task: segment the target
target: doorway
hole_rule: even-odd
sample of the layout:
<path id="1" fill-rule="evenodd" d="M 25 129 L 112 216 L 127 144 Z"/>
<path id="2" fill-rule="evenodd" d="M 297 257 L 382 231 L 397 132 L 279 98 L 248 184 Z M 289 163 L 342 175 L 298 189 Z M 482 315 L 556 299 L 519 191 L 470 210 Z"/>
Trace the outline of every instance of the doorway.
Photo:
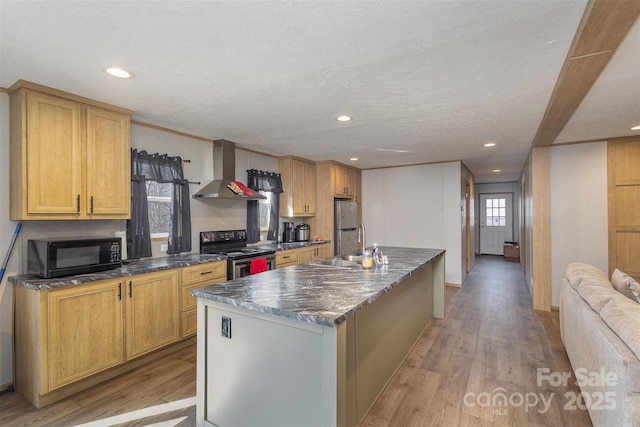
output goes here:
<path id="1" fill-rule="evenodd" d="M 504 242 L 509 242 L 513 240 L 513 193 L 492 193 L 490 194 L 480 194 L 480 253 L 491 255 L 503 255 Z"/>

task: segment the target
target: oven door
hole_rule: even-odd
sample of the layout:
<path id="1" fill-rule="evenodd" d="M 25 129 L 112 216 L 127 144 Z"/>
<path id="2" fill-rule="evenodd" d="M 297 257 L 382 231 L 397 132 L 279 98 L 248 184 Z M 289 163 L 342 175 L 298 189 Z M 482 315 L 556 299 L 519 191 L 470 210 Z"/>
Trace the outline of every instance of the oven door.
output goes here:
<path id="1" fill-rule="evenodd" d="M 228 272 L 228 280 L 236 279 L 250 275 L 250 267 L 252 258 L 245 258 L 247 259 L 235 260 L 230 261 L 231 265 Z M 272 255 L 265 257 L 267 261 L 267 270 L 271 270 L 274 269 L 275 263 L 275 257 Z M 264 257 L 257 257 L 255 259 Z"/>

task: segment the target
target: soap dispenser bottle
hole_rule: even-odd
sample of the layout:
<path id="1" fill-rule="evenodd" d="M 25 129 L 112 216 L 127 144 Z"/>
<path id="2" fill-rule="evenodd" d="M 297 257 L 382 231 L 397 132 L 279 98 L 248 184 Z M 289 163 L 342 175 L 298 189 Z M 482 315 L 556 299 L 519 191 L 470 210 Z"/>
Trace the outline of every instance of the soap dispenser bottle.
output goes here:
<path id="1" fill-rule="evenodd" d="M 376 266 L 380 266 L 384 264 L 383 260 L 383 256 L 381 251 L 378 247 L 377 243 L 373 243 L 372 246 L 372 256 L 376 265 Z"/>

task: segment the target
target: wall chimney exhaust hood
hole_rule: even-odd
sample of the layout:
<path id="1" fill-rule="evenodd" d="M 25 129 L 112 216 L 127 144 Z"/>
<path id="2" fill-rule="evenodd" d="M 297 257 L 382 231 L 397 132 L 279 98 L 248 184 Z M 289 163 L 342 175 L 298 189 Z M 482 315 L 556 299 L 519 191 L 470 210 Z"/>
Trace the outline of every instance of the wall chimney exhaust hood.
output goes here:
<path id="1" fill-rule="evenodd" d="M 213 198 L 224 199 L 249 200 L 255 200 L 266 199 L 265 196 L 260 195 L 258 191 L 248 189 L 242 182 L 236 181 L 235 174 L 235 143 L 227 140 L 222 139 L 213 141 L 213 181 L 206 185 L 192 196 L 194 198 Z"/>

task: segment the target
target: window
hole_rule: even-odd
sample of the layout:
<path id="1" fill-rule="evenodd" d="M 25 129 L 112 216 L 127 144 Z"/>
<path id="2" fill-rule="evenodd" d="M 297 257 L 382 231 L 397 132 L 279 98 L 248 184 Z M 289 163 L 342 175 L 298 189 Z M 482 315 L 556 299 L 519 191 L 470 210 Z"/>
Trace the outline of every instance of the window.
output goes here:
<path id="1" fill-rule="evenodd" d="M 506 199 L 502 198 L 497 198 L 493 199 L 486 199 L 486 226 L 506 226 Z"/>
<path id="2" fill-rule="evenodd" d="M 266 197 L 266 199 L 262 199 L 258 201 L 259 217 L 259 225 L 261 234 L 268 231 L 269 227 L 270 216 L 271 204 L 271 198 L 274 194 L 272 192 L 264 191 L 259 191 L 260 194 Z"/>
<path id="3" fill-rule="evenodd" d="M 173 188 L 173 183 L 159 183 L 155 181 L 145 181 L 147 196 L 148 214 L 151 238 L 168 238 L 169 234 L 170 221 L 171 217 L 171 207 Z"/>

